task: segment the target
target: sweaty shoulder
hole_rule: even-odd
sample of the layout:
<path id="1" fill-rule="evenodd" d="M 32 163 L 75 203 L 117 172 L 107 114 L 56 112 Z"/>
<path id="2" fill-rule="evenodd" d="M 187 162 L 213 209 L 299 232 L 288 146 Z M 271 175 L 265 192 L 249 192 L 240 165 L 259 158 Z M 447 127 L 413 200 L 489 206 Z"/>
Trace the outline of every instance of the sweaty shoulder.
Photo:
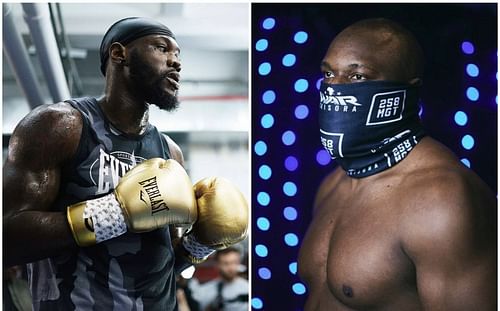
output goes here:
<path id="1" fill-rule="evenodd" d="M 76 152 L 79 142 L 82 130 L 82 118 L 81 113 L 67 103 L 61 103 L 41 105 L 33 110 L 21 120 L 14 130 L 9 143 L 9 148 L 8 161 L 29 166 L 35 166 L 39 163 L 44 163 L 44 165 L 58 164 L 71 158 Z"/>

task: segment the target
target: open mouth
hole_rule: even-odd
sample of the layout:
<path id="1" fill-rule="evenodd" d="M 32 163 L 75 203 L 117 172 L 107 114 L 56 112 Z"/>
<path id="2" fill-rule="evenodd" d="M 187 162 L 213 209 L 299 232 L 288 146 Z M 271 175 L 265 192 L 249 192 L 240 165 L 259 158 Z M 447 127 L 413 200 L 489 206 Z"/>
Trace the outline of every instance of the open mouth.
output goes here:
<path id="1" fill-rule="evenodd" d="M 178 72 L 174 71 L 169 73 L 168 73 L 165 78 L 173 87 L 176 90 L 178 90 L 180 86 L 179 79 L 180 81 L 180 76 Z"/>

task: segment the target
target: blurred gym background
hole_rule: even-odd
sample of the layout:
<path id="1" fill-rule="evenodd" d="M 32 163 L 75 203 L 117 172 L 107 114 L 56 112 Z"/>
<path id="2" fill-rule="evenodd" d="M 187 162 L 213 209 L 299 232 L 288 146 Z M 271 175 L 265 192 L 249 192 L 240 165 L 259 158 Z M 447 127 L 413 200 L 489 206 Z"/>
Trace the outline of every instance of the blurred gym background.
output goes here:
<path id="1" fill-rule="evenodd" d="M 250 121 L 248 86 L 249 4 L 211 3 L 153 3 L 149 4 L 129 3 L 3 3 L 3 106 L 3 160 L 6 158 L 9 139 L 17 123 L 32 109 L 38 105 L 57 102 L 73 97 L 90 96 L 100 96 L 104 89 L 104 79 L 100 72 L 99 48 L 102 37 L 107 29 L 117 20 L 131 16 L 141 16 L 153 18 L 165 24 L 174 32 L 181 50 L 182 69 L 181 73 L 180 108 L 172 113 L 161 111 L 155 106 L 150 110 L 150 122 L 177 142 L 183 151 L 187 170 L 193 182 L 207 176 L 223 176 L 234 182 L 250 201 L 250 179 L 249 168 L 250 162 L 248 148 Z M 201 283 L 218 276 L 214 260 L 210 260 L 197 268 L 195 275 Z M 247 273 L 247 240 L 239 246 L 243 254 L 243 263 L 240 269 L 243 274 Z"/>
<path id="2" fill-rule="evenodd" d="M 319 100 L 320 63 L 332 39 L 345 27 L 363 18 L 384 17 L 395 20 L 414 33 L 424 50 L 427 62 L 425 72 L 420 114 L 423 123 L 429 134 L 449 147 L 464 164 L 476 172 L 493 190 L 497 192 L 497 111 L 498 91 L 497 4 L 377 4 L 373 3 L 355 4 L 344 3 L 328 4 L 259 4 L 252 4 L 252 181 L 253 222 L 252 227 L 252 309 L 257 310 L 302 310 L 308 291 L 297 274 L 297 254 L 305 232 L 310 222 L 314 197 L 321 180 L 337 166 L 320 144 L 317 116 Z"/>

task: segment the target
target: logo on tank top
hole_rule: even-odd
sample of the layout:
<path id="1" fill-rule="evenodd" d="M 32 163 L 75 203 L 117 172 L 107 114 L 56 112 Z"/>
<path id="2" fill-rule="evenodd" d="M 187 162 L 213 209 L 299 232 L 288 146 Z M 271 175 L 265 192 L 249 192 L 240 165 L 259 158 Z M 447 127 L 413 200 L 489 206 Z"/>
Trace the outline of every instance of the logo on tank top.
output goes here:
<path id="1" fill-rule="evenodd" d="M 92 164 L 89 171 L 91 180 L 97 188 L 96 195 L 108 193 L 117 186 L 119 179 L 123 176 L 132 168 L 138 164 L 146 160 L 145 158 L 123 151 L 115 151 L 108 153 L 101 148 L 99 152 L 99 157 Z"/>

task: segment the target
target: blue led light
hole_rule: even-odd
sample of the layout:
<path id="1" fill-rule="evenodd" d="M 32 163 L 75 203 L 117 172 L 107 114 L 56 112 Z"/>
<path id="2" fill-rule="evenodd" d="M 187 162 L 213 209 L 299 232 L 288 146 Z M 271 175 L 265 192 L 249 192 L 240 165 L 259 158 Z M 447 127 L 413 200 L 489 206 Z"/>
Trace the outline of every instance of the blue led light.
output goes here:
<path id="1" fill-rule="evenodd" d="M 470 161 L 466 158 L 462 158 L 461 161 L 463 164 L 469 168 L 471 167 L 471 165 Z"/>
<path id="2" fill-rule="evenodd" d="M 285 168 L 289 171 L 294 171 L 297 169 L 298 165 L 298 161 L 296 157 L 292 156 L 288 156 L 285 160 L 284 164 Z"/>
<path id="3" fill-rule="evenodd" d="M 289 264 L 289 269 L 290 273 L 295 275 L 297 272 L 297 262 L 293 262 Z"/>
<path id="4" fill-rule="evenodd" d="M 297 192 L 297 188 L 295 184 L 296 183 L 290 182 L 285 182 L 283 186 L 283 191 L 285 195 L 290 196 L 294 196 Z"/>
<path id="5" fill-rule="evenodd" d="M 275 101 L 276 97 L 276 93 L 272 90 L 268 90 L 264 92 L 262 96 L 262 100 L 264 104 L 271 104 Z"/>
<path id="6" fill-rule="evenodd" d="M 274 117 L 270 114 L 266 114 L 262 116 L 261 121 L 261 126 L 264 128 L 271 128 L 273 126 L 274 122 Z"/>
<path id="7" fill-rule="evenodd" d="M 468 64 L 466 67 L 466 71 L 469 76 L 473 77 L 477 77 L 479 74 L 479 67 L 474 64 Z"/>
<path id="8" fill-rule="evenodd" d="M 293 131 L 287 130 L 282 135 L 282 140 L 283 144 L 289 146 L 294 144 L 296 139 L 295 133 Z"/>
<path id="9" fill-rule="evenodd" d="M 258 269 L 258 274 L 261 279 L 267 280 L 271 278 L 271 272 L 268 268 L 264 267 Z"/>
<path id="10" fill-rule="evenodd" d="M 474 146 L 474 138 L 470 135 L 466 134 L 468 135 L 463 136 L 462 140 L 461 142 L 464 149 L 469 150 L 473 148 Z"/>
<path id="11" fill-rule="evenodd" d="M 466 91 L 467 98 L 472 101 L 477 101 L 479 98 L 479 91 L 474 87 L 468 87 Z"/>
<path id="12" fill-rule="evenodd" d="M 305 105 L 299 105 L 295 108 L 295 112 L 294 113 L 296 118 L 299 119 L 305 119 L 309 114 L 309 110 L 307 106 Z"/>
<path id="13" fill-rule="evenodd" d="M 260 156 L 264 155 L 267 151 L 267 146 L 265 142 L 263 141 L 257 141 L 255 144 L 254 149 L 255 153 Z"/>
<path id="14" fill-rule="evenodd" d="M 275 19 L 270 17 L 268 18 L 267 18 L 263 21 L 262 26 L 264 29 L 269 30 L 273 28 L 274 28 L 275 24 Z"/>
<path id="15" fill-rule="evenodd" d="M 261 39 L 257 41 L 255 47 L 256 50 L 261 52 L 266 50 L 268 47 L 268 41 L 265 39 Z"/>
<path id="16" fill-rule="evenodd" d="M 262 244 L 259 244 L 255 246 L 255 250 L 256 254 L 260 257 L 267 257 L 268 253 L 268 250 L 266 246 Z"/>
<path id="17" fill-rule="evenodd" d="M 305 79 L 299 79 L 295 82 L 294 87 L 295 91 L 299 93 L 301 93 L 305 92 L 308 88 L 308 81 Z"/>
<path id="18" fill-rule="evenodd" d="M 419 105 L 419 113 L 418 114 L 420 118 L 422 118 L 423 112 L 423 105 Z"/>
<path id="19" fill-rule="evenodd" d="M 292 221 L 297 219 L 297 210 L 293 207 L 287 206 L 289 207 L 284 208 L 283 213 L 284 216 L 287 220 Z"/>
<path id="20" fill-rule="evenodd" d="M 328 165 L 331 161 L 331 157 L 328 152 L 324 149 L 322 149 L 318 151 L 316 155 L 316 160 L 318 163 L 319 164 L 323 166 Z"/>
<path id="21" fill-rule="evenodd" d="M 282 62 L 282 63 L 285 67 L 289 67 L 293 66 L 296 62 L 296 56 L 293 54 L 287 54 L 283 57 Z"/>
<path id="22" fill-rule="evenodd" d="M 307 33 L 303 31 L 298 31 L 294 36 L 294 41 L 299 44 L 302 44 L 306 42 L 308 38 L 308 34 Z"/>
<path id="23" fill-rule="evenodd" d="M 270 226 L 270 224 L 269 220 L 265 217 L 259 217 L 256 222 L 257 224 L 257 226 L 260 230 L 265 231 L 269 230 Z"/>
<path id="24" fill-rule="evenodd" d="M 264 180 L 268 180 L 272 175 L 272 169 L 267 165 L 261 165 L 259 169 L 259 174 L 260 178 Z"/>
<path id="25" fill-rule="evenodd" d="M 260 205 L 265 206 L 269 205 L 270 201 L 270 197 L 268 193 L 264 192 L 259 192 L 257 195 L 257 200 Z"/>
<path id="26" fill-rule="evenodd" d="M 268 75 L 271 71 L 271 64 L 267 62 L 263 62 L 265 63 L 260 64 L 258 70 L 259 74 L 263 76 Z"/>
<path id="27" fill-rule="evenodd" d="M 457 111 L 454 116 L 454 119 L 457 125 L 463 126 L 466 125 L 466 124 L 468 120 L 467 114 L 466 114 L 462 111 Z"/>
<path id="28" fill-rule="evenodd" d="M 470 54 L 469 55 L 474 53 L 474 46 L 471 42 L 467 41 L 463 41 L 461 46 L 463 53 L 468 54 Z"/>
<path id="29" fill-rule="evenodd" d="M 251 305 L 253 309 L 257 309 L 259 310 L 263 308 L 263 302 L 260 298 L 256 297 L 253 297 L 251 301 Z"/>
<path id="30" fill-rule="evenodd" d="M 252 297 L 251 304 L 253 309 L 262 309 L 263 307 L 263 302 L 260 298 L 256 297 L 254 297 L 253 299 Z"/>
<path id="31" fill-rule="evenodd" d="M 305 286 L 301 283 L 294 283 L 292 287 L 293 292 L 298 295 L 303 295 L 306 291 L 306 290 Z"/>
<path id="32" fill-rule="evenodd" d="M 287 233 L 284 237 L 284 239 L 285 243 L 289 246 L 297 246 L 299 241 L 297 235 L 293 233 Z"/>
<path id="33" fill-rule="evenodd" d="M 319 78 L 316 82 L 316 86 L 317 90 L 319 90 L 321 85 L 321 83 L 323 80 L 323 78 Z"/>

